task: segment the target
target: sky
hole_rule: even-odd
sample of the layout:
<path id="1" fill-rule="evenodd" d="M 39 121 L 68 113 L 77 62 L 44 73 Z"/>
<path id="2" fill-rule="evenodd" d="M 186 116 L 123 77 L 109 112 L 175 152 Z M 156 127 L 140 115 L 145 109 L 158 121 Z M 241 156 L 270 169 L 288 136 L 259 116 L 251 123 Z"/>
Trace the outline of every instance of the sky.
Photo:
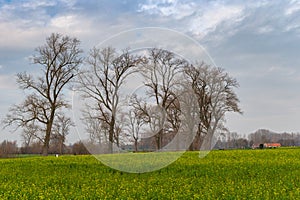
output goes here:
<path id="1" fill-rule="evenodd" d="M 6 115 L 10 106 L 23 100 L 25 93 L 17 88 L 15 74 L 24 71 L 35 73 L 40 67 L 29 63 L 35 48 L 45 43 L 45 38 L 54 32 L 70 35 L 81 40 L 81 46 L 85 53 L 94 46 L 116 35 L 130 30 L 148 27 L 155 27 L 174 31 L 185 35 L 203 47 L 216 66 L 223 68 L 233 77 L 237 79 L 240 85 L 236 92 L 240 100 L 240 106 L 245 114 L 227 114 L 227 125 L 229 130 L 244 135 L 251 133 L 261 128 L 268 129 L 277 132 L 300 132 L 300 56 L 300 1 L 295 0 L 279 1 L 265 1 L 211 0 L 207 1 L 177 0 L 88 0 L 84 1 L 76 0 L 54 0 L 50 1 L 42 0 L 0 0 L 0 116 L 1 120 Z M 14 140 L 20 140 L 19 133 L 11 133 L 9 128 L 0 131 L 0 141 L 5 139 Z M 68 138 L 68 142 L 75 142 L 78 138 L 75 133 L 71 133 Z M 158 38 L 162 36 L 158 32 L 154 37 Z M 174 44 L 179 41 L 173 40 Z"/>

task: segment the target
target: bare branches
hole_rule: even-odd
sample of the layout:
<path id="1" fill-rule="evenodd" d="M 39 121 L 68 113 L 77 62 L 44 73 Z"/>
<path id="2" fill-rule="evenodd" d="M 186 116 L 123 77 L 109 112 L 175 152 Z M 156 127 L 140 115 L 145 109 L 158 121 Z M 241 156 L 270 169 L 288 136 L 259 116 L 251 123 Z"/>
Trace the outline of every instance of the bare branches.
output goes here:
<path id="1" fill-rule="evenodd" d="M 203 135 L 202 140 L 204 136 L 210 140 L 205 142 L 207 146 L 208 143 L 208 148 L 210 148 L 210 144 L 214 133 L 218 130 L 224 130 L 224 124 L 223 124 L 226 112 L 235 112 L 242 113 L 238 105 L 239 100 L 233 89 L 239 86 L 236 80 L 225 73 L 223 69 L 219 68 L 210 67 L 204 63 L 197 63 L 194 65 L 190 65 L 185 68 L 184 72 L 188 83 L 191 84 L 193 90 L 198 99 L 198 105 L 199 117 L 200 121 L 198 129 L 198 138 L 201 139 L 201 134 Z M 197 141 L 196 142 L 198 145 L 202 142 Z M 199 149 L 199 146 L 193 148 Z"/>
<path id="2" fill-rule="evenodd" d="M 148 93 L 149 97 L 154 97 L 156 106 L 161 107 L 168 115 L 162 115 L 163 119 L 160 119 L 168 126 L 165 122 L 169 122 L 173 128 L 177 131 L 180 123 L 179 117 L 180 113 L 180 106 L 178 102 L 177 98 L 175 94 L 178 88 L 179 84 L 180 73 L 183 67 L 187 65 L 186 61 L 182 59 L 176 58 L 174 54 L 168 51 L 160 49 L 151 49 L 147 58 L 147 62 L 143 65 L 142 74 L 145 80 L 145 85 L 148 89 Z M 160 130 L 157 134 L 157 147 L 159 150 L 162 146 L 161 142 L 163 135 L 163 130 Z"/>
<path id="3" fill-rule="evenodd" d="M 24 90 L 29 90 L 31 93 L 26 97 L 24 102 L 19 105 L 15 105 L 11 108 L 9 113 L 4 121 L 5 125 L 16 125 L 16 127 L 28 127 L 31 123 L 40 124 L 40 126 L 44 127 L 45 133 L 43 139 L 44 145 L 43 154 L 47 155 L 49 144 L 52 127 L 56 117 L 56 112 L 60 109 L 69 107 L 62 97 L 62 89 L 77 75 L 78 68 L 82 61 L 80 55 L 82 51 L 79 47 L 80 42 L 76 38 L 72 38 L 53 33 L 46 40 L 46 44 L 35 49 L 37 53 L 33 59 L 33 63 L 39 65 L 44 68 L 42 75 L 35 77 L 25 72 L 17 74 L 17 82 L 20 88 Z"/>
<path id="4" fill-rule="evenodd" d="M 128 119 L 127 126 L 127 131 L 129 136 L 131 136 L 134 142 L 135 153 L 136 152 L 138 151 L 138 142 L 141 136 L 141 129 L 145 122 L 143 119 L 143 117 L 139 111 L 140 110 L 134 109 L 131 110 L 130 109 L 127 115 Z"/>
<path id="5" fill-rule="evenodd" d="M 10 108 L 9 112 L 3 122 L 6 126 L 10 126 L 15 125 L 16 129 L 20 127 L 24 127 L 29 123 L 33 121 L 37 121 L 43 124 L 46 124 L 48 119 L 48 115 L 50 110 L 50 107 L 46 106 L 46 101 L 42 99 L 38 98 L 38 96 L 33 94 L 32 95 L 28 95 L 24 102 L 19 105 L 14 105 Z"/>
<path id="6" fill-rule="evenodd" d="M 81 51 L 78 47 L 80 43 L 76 38 L 72 38 L 58 34 L 53 34 L 46 39 L 46 44 L 37 48 L 33 63 L 41 66 L 43 73 L 36 77 L 25 72 L 17 74 L 17 81 L 21 89 L 29 91 L 24 101 L 19 105 L 14 105 L 4 121 L 7 126 L 13 125 L 17 128 L 24 128 L 26 133 L 44 142 L 44 152 L 46 156 L 50 139 L 62 140 L 62 144 L 72 124 L 70 120 L 61 113 L 62 109 L 68 108 L 68 104 L 63 98 L 63 90 L 67 84 L 77 76 L 78 88 L 86 102 L 86 108 L 84 112 L 84 116 L 88 131 L 93 139 L 110 145 L 108 148 L 111 153 L 113 142 L 119 146 L 126 120 L 127 124 L 127 135 L 132 135 L 137 151 L 137 143 L 140 139 L 141 130 L 146 133 L 152 132 L 158 149 L 162 149 L 178 132 L 183 123 L 189 123 L 188 119 L 193 122 L 185 126 L 190 126 L 189 133 L 193 131 L 197 120 L 195 118 L 199 119 L 197 140 L 197 145 L 202 142 L 203 136 L 210 135 L 216 131 L 224 128 L 225 112 L 236 112 L 241 113 L 239 106 L 239 100 L 234 90 L 238 86 L 238 82 L 221 69 L 212 67 L 202 63 L 189 64 L 183 59 L 168 51 L 160 49 L 150 49 L 143 57 L 129 53 L 129 50 L 124 50 L 120 54 L 114 49 L 110 47 L 99 49 L 95 48 L 91 49 L 85 63 L 87 67 L 79 71 L 78 67 L 82 62 L 80 55 Z M 125 110 L 122 103 L 125 99 L 121 92 L 129 76 L 136 72 L 144 78 L 144 86 L 146 87 L 145 100 L 136 95 L 132 96 L 129 107 Z M 193 98 L 179 96 L 193 91 Z M 181 99 L 185 100 L 181 106 Z M 189 112 L 186 116 L 184 112 Z M 128 114 L 126 118 L 124 113 Z"/>
<path id="7" fill-rule="evenodd" d="M 73 126 L 74 126 L 74 124 L 69 117 L 67 117 L 63 114 L 62 113 L 58 113 L 54 122 L 53 125 L 51 140 L 53 141 L 53 140 L 58 143 L 59 151 L 60 155 L 64 153 L 64 145 L 66 137 L 69 133 L 70 127 Z"/>
<path id="8" fill-rule="evenodd" d="M 181 126 L 185 127 L 191 135 L 197 126 L 196 145 L 198 150 L 206 135 L 211 135 L 218 130 L 224 130 L 225 112 L 240 112 L 239 102 L 234 90 L 238 85 L 237 81 L 231 77 L 220 68 L 214 68 L 203 63 L 197 63 L 193 65 L 187 63 L 184 59 L 178 58 L 172 53 L 161 49 L 151 49 L 143 58 L 132 56 L 125 50 L 120 57 L 113 48 L 97 49 L 93 48 L 87 60 L 89 68 L 81 73 L 79 77 L 81 84 L 81 89 L 84 97 L 93 100 L 93 104 L 88 105 L 88 112 L 94 110 L 94 115 L 89 115 L 90 119 L 98 120 L 101 125 L 104 123 L 106 128 L 101 127 L 108 135 L 108 141 L 111 143 L 119 143 L 119 138 L 123 123 L 127 123 L 126 134 L 132 138 L 135 143 L 135 148 L 137 151 L 137 143 L 140 139 L 141 131 L 154 139 L 157 145 L 157 149 L 161 149 L 174 135 L 178 133 Z M 121 87 L 131 73 L 138 73 L 143 76 L 146 89 L 146 98 L 144 100 L 135 94 L 131 96 L 130 100 L 129 111 L 125 109 L 121 109 L 119 104 L 122 100 L 121 92 Z M 117 118 L 124 115 L 124 110 L 126 110 L 127 120 L 123 121 Z M 193 98 L 179 96 L 190 94 L 192 92 Z M 139 71 L 135 66 L 140 65 Z M 182 99 L 184 101 L 182 106 L 181 104 Z"/>
<path id="9" fill-rule="evenodd" d="M 87 105 L 97 111 L 97 118 L 99 119 L 109 127 L 109 140 L 110 144 L 109 151 L 112 152 L 112 143 L 118 143 L 119 139 L 118 140 L 119 132 L 115 130 L 117 130 L 116 119 L 117 112 L 119 108 L 120 98 L 120 88 L 124 83 L 126 78 L 131 74 L 133 70 L 141 61 L 140 57 L 131 55 L 128 51 L 125 51 L 119 56 L 113 48 L 108 47 L 108 48 L 101 49 L 93 48 L 90 53 L 87 59 L 88 68 L 84 71 L 82 71 L 78 77 L 80 85 L 79 88 L 83 94 L 83 97 L 93 100 L 92 106 Z"/>

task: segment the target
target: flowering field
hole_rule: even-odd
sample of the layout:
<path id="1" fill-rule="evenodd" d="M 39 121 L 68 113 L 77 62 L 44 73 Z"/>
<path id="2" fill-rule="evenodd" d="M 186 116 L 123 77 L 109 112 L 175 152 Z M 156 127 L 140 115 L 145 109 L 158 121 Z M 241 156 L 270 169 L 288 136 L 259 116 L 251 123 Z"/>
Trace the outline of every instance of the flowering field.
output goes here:
<path id="1" fill-rule="evenodd" d="M 131 174 L 114 170 L 102 164 L 92 156 L 78 156 L 42 157 L 7 159 L 0 160 L 0 199 L 300 199 L 300 149 L 270 149 L 268 150 L 236 150 L 214 151 L 210 152 L 207 157 L 200 159 L 197 152 L 186 152 L 179 160 L 165 168 L 154 172 L 139 174 Z"/>

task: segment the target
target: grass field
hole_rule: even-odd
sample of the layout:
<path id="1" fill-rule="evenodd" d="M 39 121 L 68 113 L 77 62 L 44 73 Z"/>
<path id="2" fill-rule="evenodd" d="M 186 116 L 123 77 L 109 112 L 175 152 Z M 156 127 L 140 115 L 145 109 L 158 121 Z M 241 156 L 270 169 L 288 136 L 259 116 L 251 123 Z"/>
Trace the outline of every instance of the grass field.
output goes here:
<path id="1" fill-rule="evenodd" d="M 79 156 L 41 157 L 6 159 L 0 160 L 0 199 L 300 199 L 300 149 L 270 149 L 266 150 L 236 150 L 212 151 L 204 158 L 200 159 L 197 152 L 187 152 L 176 162 L 163 169 L 153 172 L 138 174 L 132 174 L 118 171 L 105 166 L 92 156 Z"/>

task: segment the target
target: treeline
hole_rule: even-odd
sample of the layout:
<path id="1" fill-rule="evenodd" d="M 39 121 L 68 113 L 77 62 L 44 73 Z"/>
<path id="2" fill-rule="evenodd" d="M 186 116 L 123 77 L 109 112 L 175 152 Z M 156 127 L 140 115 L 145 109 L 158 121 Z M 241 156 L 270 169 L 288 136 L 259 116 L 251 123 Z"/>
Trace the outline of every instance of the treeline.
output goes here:
<path id="1" fill-rule="evenodd" d="M 234 132 L 232 133 L 221 134 L 218 138 L 216 144 L 214 148 L 217 149 L 234 149 L 241 148 L 241 149 L 248 148 L 252 148 L 254 144 L 255 145 L 258 146 L 256 145 L 267 143 L 280 143 L 282 147 L 283 146 L 300 146 L 300 133 L 289 133 L 285 132 L 281 133 L 276 133 L 269 130 L 264 129 L 260 129 L 255 132 L 250 134 L 246 137 L 247 136 L 242 136 Z"/>
<path id="2" fill-rule="evenodd" d="M 300 146 L 300 133 L 276 133 L 269 130 L 264 129 L 260 129 L 246 136 L 242 136 L 235 132 L 229 132 L 221 134 L 217 137 L 217 140 L 214 149 L 250 149 L 254 145 L 262 144 L 267 143 L 280 143 L 283 147 L 296 146 Z M 3 158 L 9 157 L 13 157 L 19 154 L 42 154 L 43 143 L 39 141 L 35 141 L 26 146 L 25 142 L 22 147 L 18 147 L 17 142 L 15 141 L 10 141 L 4 140 L 0 145 L 0 157 Z M 59 144 L 58 146 L 55 140 L 50 143 L 49 150 L 49 154 L 57 154 L 61 155 L 66 154 L 78 155 L 91 154 L 87 148 L 87 144 L 81 141 L 75 142 L 77 143 L 67 145 L 63 145 L 63 149 Z M 150 145 L 142 141 L 138 143 L 140 151 L 147 151 L 152 148 L 154 148 Z M 122 145 L 121 148 L 128 151 L 135 151 L 135 144 L 128 144 L 126 145 Z"/>
<path id="3" fill-rule="evenodd" d="M 1 158 L 5 157 L 9 157 L 18 153 L 19 151 L 19 147 L 18 149 L 17 142 L 15 141 L 8 141 L 7 140 L 3 141 L 0 145 L 0 156 Z"/>
<path id="4" fill-rule="evenodd" d="M 15 157 L 19 155 L 19 154 L 38 155 L 42 155 L 43 143 L 39 141 L 33 142 L 30 145 L 26 146 L 18 147 L 17 142 L 18 141 L 10 141 L 4 140 L 0 145 L 0 158 L 4 158 Z M 64 145 L 62 149 L 54 143 L 51 143 L 49 147 L 49 154 L 57 155 L 56 154 L 62 155 L 66 154 L 79 155 L 91 154 L 89 152 L 83 143 L 83 142 L 79 141 L 75 143 L 68 145 Z"/>

